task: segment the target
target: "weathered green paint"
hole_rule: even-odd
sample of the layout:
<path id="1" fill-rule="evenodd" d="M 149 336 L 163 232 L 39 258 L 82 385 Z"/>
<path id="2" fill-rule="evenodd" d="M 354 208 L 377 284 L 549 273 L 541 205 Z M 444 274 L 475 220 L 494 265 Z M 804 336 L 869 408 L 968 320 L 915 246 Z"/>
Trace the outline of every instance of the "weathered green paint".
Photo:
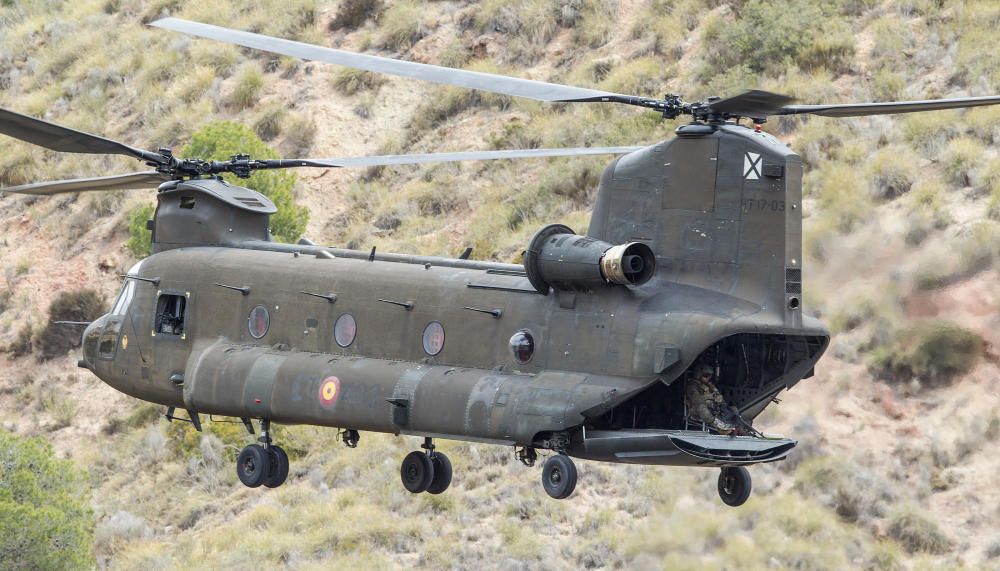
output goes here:
<path id="1" fill-rule="evenodd" d="M 108 384 L 139 398 L 202 413 L 267 419 L 276 421 L 564 449 L 573 455 L 610 461 L 662 464 L 719 465 L 769 461 L 782 457 L 795 442 L 734 441 L 745 456 L 728 461 L 692 454 L 677 420 L 682 373 L 702 355 L 720 369 L 720 389 L 752 419 L 780 392 L 807 376 L 827 345 L 828 333 L 818 321 L 802 315 L 801 272 L 801 161 L 773 137 L 734 125 L 699 125 L 680 129 L 679 137 L 619 158 L 603 174 L 588 237 L 612 244 L 636 242 L 650 246 L 656 257 L 657 275 L 641 286 L 581 284 L 580 290 L 539 295 L 518 265 L 391 254 L 376 254 L 318 246 L 276 244 L 266 235 L 267 203 L 252 204 L 257 193 L 211 181 L 184 182 L 159 194 L 153 256 L 143 261 L 137 276 L 158 280 L 158 284 L 129 280 L 132 298 L 122 314 L 93 323 L 84 338 L 92 345 L 105 334 L 118 340 L 114 357 L 103 360 L 92 346 L 86 349 L 88 366 Z M 185 295 L 184 336 L 154 333 L 158 295 Z M 532 333 L 537 351 L 526 365 L 515 362 L 507 340 L 522 328 Z M 424 353 L 420 336 L 429 322 L 440 321 L 447 333 L 443 350 L 433 358 Z M 346 349 L 335 343 L 333 327 L 344 312 L 357 318 L 357 339 Z M 249 335 L 248 314 L 258 304 L 268 308 L 271 327 L 260 340 Z M 334 402 L 322 402 L 323 383 L 336 378 Z M 558 256 L 549 256 L 545 268 L 558 268 Z M 500 317 L 467 308 L 499 311 Z"/>

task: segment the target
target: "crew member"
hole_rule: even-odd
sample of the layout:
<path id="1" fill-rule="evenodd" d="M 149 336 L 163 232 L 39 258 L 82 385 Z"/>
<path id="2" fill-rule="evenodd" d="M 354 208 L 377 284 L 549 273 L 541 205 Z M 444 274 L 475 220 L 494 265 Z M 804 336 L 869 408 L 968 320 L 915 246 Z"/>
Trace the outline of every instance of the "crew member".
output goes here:
<path id="1" fill-rule="evenodd" d="M 695 368 L 695 375 L 687 380 L 685 390 L 685 402 L 689 419 L 702 422 L 722 434 L 739 434 L 737 425 L 726 419 L 739 419 L 739 413 L 736 408 L 728 404 L 714 383 L 714 368 L 708 364 Z"/>

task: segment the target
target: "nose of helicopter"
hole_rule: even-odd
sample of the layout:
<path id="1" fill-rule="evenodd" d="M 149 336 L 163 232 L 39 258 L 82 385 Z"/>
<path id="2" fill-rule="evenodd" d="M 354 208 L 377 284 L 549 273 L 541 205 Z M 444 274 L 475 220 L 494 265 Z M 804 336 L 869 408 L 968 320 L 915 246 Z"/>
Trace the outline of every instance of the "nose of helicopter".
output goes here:
<path id="1" fill-rule="evenodd" d="M 95 371 L 99 340 L 107 320 L 108 315 L 104 315 L 91 323 L 85 328 L 82 339 L 83 359 L 78 362 L 79 366 Z"/>

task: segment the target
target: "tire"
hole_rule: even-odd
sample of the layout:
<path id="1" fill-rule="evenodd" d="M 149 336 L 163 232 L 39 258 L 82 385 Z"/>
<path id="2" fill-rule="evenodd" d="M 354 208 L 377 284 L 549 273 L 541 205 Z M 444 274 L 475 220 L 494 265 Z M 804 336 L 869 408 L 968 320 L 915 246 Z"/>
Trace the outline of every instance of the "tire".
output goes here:
<path id="1" fill-rule="evenodd" d="M 405 489 L 412 493 L 420 493 L 426 491 L 432 483 L 434 476 L 434 467 L 431 459 L 426 453 L 419 451 L 415 451 L 408 454 L 404 459 L 401 466 L 401 479 Z"/>
<path id="2" fill-rule="evenodd" d="M 267 450 L 270 461 L 270 468 L 268 477 L 264 480 L 263 485 L 269 488 L 276 488 L 282 485 L 286 480 L 289 473 L 289 459 L 286 452 L 279 446 L 271 445 Z"/>
<path id="3" fill-rule="evenodd" d="M 734 507 L 740 506 L 747 501 L 751 494 L 752 488 L 752 481 L 749 471 L 744 467 L 725 467 L 721 469 L 718 481 L 718 490 L 720 497 L 725 504 Z"/>
<path id="4" fill-rule="evenodd" d="M 245 447 L 238 456 L 237 463 L 237 473 L 238 477 L 243 484 L 248 487 L 253 488 L 259 487 L 267 478 L 270 472 L 270 459 L 263 447 L 257 444 L 253 444 Z"/>
<path id="5" fill-rule="evenodd" d="M 542 469 L 542 484 L 547 494 L 554 499 L 565 499 L 573 493 L 577 482 L 577 470 L 572 460 L 564 454 L 558 454 L 547 459 Z"/>
<path id="6" fill-rule="evenodd" d="M 431 494 L 440 494 L 447 490 L 451 484 L 453 472 L 451 463 L 448 457 L 444 453 L 434 452 L 431 457 L 433 468 L 433 476 L 432 481 L 426 491 Z"/>

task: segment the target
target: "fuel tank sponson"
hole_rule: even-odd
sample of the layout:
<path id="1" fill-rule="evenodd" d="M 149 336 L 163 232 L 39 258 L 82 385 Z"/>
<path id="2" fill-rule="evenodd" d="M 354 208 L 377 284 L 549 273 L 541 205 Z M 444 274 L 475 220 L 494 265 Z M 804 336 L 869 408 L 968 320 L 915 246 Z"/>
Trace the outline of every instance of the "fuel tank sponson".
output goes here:
<path id="1" fill-rule="evenodd" d="M 655 256 L 649 246 L 640 242 L 633 242 L 615 245 L 578 234 L 562 224 L 552 224 L 543 228 L 536 233 L 524 255 L 524 267 L 529 280 L 538 292 L 547 295 L 550 289 L 585 292 L 610 284 L 636 286 L 647 282 L 655 273 Z"/>

